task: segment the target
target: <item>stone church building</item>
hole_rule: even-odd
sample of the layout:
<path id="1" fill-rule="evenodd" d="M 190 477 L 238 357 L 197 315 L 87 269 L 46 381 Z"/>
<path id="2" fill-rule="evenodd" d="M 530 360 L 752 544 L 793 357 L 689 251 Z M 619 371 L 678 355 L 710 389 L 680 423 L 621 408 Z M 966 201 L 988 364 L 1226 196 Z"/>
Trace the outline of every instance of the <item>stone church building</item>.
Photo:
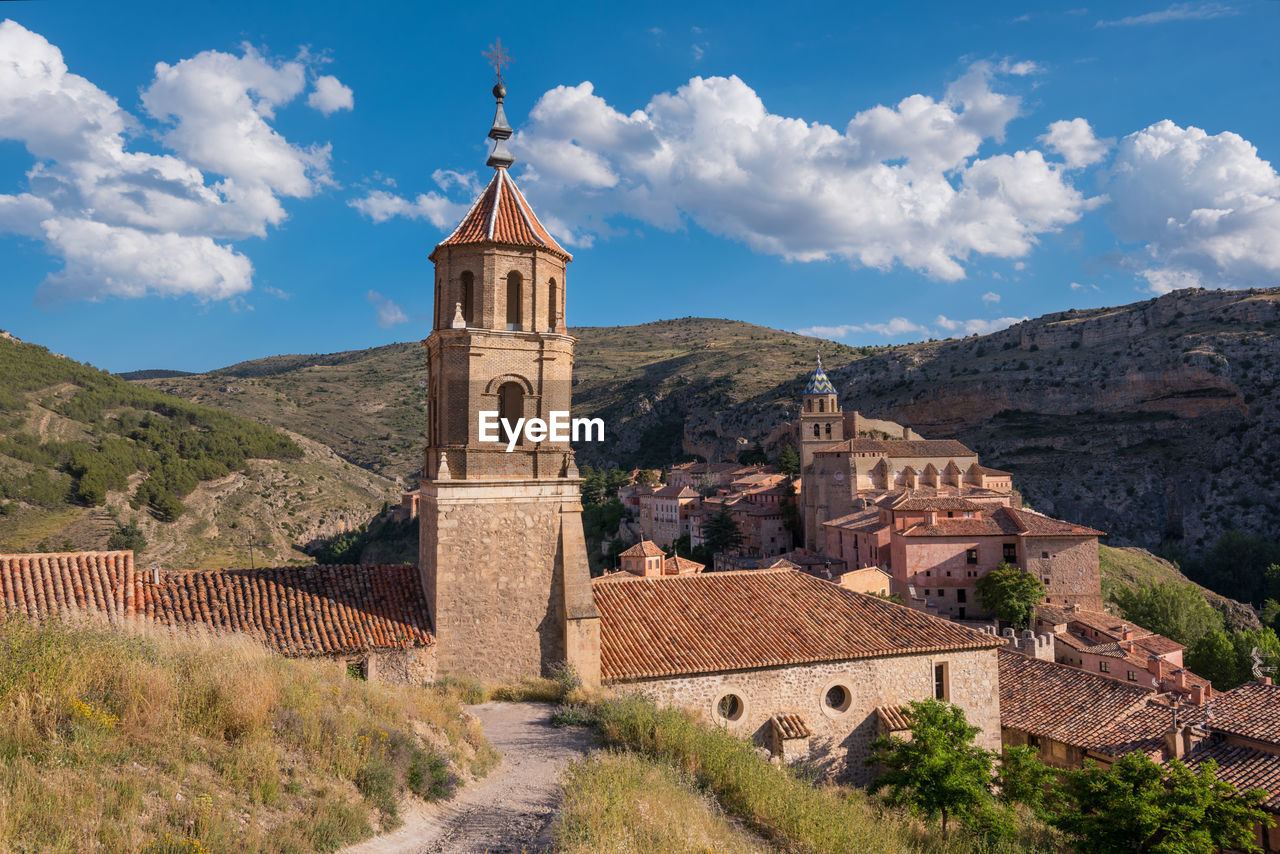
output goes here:
<path id="1" fill-rule="evenodd" d="M 457 227 L 434 248 L 434 324 L 424 344 L 429 402 L 419 503 L 420 550 L 418 567 L 291 567 L 186 573 L 137 571 L 130 553 L 12 556 L 0 560 L 0 593 L 5 607 L 29 616 L 96 614 L 114 622 L 251 634 L 286 655 L 324 656 L 390 682 L 421 682 L 459 673 L 493 684 L 538 675 L 565 661 L 589 684 L 602 684 L 695 711 L 792 759 L 802 755 L 851 780 L 866 779 L 862 761 L 874 736 L 905 728 L 904 703 L 933 696 L 957 703 L 981 730 L 983 747 L 999 747 L 998 638 L 788 569 L 738 572 L 620 572 L 593 582 L 589 576 L 577 469 L 569 443 L 516 437 L 514 448 L 482 438 L 479 414 L 492 411 L 511 421 L 570 410 L 574 343 L 565 326 L 569 254 L 545 228 L 513 180 L 501 81 L 493 126 L 492 179 Z M 804 416 L 827 438 L 825 415 L 819 411 Z M 835 389 L 821 388 L 824 410 Z"/>

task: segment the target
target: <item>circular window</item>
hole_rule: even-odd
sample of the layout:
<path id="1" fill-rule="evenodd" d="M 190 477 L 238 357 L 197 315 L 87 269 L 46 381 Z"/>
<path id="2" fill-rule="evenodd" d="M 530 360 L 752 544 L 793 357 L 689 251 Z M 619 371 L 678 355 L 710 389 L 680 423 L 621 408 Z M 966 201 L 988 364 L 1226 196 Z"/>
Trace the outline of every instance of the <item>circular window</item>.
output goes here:
<path id="1" fill-rule="evenodd" d="M 824 704 L 827 709 L 836 712 L 842 712 L 847 711 L 851 704 L 851 694 L 848 688 L 843 685 L 836 684 L 829 687 L 824 696 Z"/>
<path id="2" fill-rule="evenodd" d="M 717 701 L 716 708 L 716 713 L 722 720 L 729 721 L 736 721 L 741 718 L 744 710 L 744 704 L 741 698 L 734 694 L 726 694 Z"/>

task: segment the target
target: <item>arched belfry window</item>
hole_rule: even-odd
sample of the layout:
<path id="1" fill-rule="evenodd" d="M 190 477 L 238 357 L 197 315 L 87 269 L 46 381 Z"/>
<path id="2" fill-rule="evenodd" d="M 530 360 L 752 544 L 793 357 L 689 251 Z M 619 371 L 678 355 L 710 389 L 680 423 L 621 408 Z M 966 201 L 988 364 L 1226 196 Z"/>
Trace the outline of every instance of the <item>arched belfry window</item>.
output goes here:
<path id="1" fill-rule="evenodd" d="M 508 423 L 514 425 L 519 419 L 523 418 L 524 396 L 522 387 L 518 382 L 511 381 L 503 384 L 498 388 L 500 425 L 503 435 L 503 443 L 509 443 L 511 438 L 507 427 Z"/>
<path id="2" fill-rule="evenodd" d="M 549 322 L 549 326 L 548 331 L 555 332 L 559 325 L 560 320 L 559 313 L 560 298 L 559 293 L 559 286 L 555 278 L 549 279 L 549 310 L 548 314 Z"/>
<path id="3" fill-rule="evenodd" d="M 522 275 L 516 271 L 511 271 L 507 277 L 506 314 L 507 330 L 520 330 L 522 326 L 521 301 L 522 295 Z"/>
<path id="4" fill-rule="evenodd" d="M 818 412 L 825 412 L 825 400 L 821 399 L 818 402 Z"/>
<path id="5" fill-rule="evenodd" d="M 465 270 L 461 275 L 462 295 L 462 310 L 467 326 L 476 326 L 474 273 Z"/>
<path id="6" fill-rule="evenodd" d="M 816 423 L 813 426 L 813 434 L 815 438 L 820 438 L 820 425 Z"/>

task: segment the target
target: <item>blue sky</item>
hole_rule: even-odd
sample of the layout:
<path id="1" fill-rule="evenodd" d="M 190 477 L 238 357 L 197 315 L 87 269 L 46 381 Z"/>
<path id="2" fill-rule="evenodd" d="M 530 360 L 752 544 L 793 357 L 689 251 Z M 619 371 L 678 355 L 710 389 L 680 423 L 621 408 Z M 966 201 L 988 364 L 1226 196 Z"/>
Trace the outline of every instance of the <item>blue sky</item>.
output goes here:
<path id="1" fill-rule="evenodd" d="M 425 337 L 432 278 L 427 257 L 484 182 L 493 75 L 481 54 L 499 35 L 515 61 L 506 72 L 516 178 L 538 211 L 576 255 L 568 277 L 569 323 L 607 326 L 689 315 L 729 317 L 865 345 L 985 331 L 1053 310 L 1130 302 L 1177 287 L 1280 285 L 1279 62 L 1274 47 L 1280 2 L 1115 3 L 1071 9 L 1010 3 L 816 4 L 710 4 L 596 5 L 357 3 L 82 3 L 35 0 L 0 5 L 0 195 L 0 329 L 114 371 L 156 367 L 203 370 L 275 353 L 337 351 Z"/>

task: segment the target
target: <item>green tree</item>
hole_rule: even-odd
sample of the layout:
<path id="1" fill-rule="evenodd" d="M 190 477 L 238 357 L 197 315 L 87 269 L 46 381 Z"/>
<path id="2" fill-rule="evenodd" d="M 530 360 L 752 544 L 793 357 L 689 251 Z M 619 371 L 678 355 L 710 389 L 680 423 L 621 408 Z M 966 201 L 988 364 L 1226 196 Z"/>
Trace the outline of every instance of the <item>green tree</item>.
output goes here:
<path id="1" fill-rule="evenodd" d="M 874 741 L 867 765 L 880 765 L 886 770 L 869 786 L 872 792 L 887 790 L 887 800 L 931 819 L 940 818 L 942 830 L 946 833 L 949 817 L 977 813 L 991 802 L 993 753 L 974 745 L 973 740 L 980 729 L 968 723 L 961 707 L 935 700 L 911 701 L 911 740 L 906 740 L 893 736 L 883 736 Z"/>
<path id="2" fill-rule="evenodd" d="M 648 486 L 656 486 L 661 483 L 662 477 L 660 471 L 656 469 L 640 469 L 635 480 L 639 485 Z"/>
<path id="3" fill-rule="evenodd" d="M 996 774 L 999 800 L 1006 805 L 1022 804 L 1038 814 L 1043 814 L 1047 794 L 1051 789 L 1056 778 L 1055 772 L 1042 762 L 1036 749 L 1026 746 L 1015 745 L 1005 749 L 999 763 Z"/>
<path id="4" fill-rule="evenodd" d="M 776 466 L 778 471 L 790 478 L 794 478 L 800 476 L 801 462 L 800 457 L 794 448 L 789 444 L 783 446 L 778 455 L 776 462 Z"/>
<path id="5" fill-rule="evenodd" d="M 768 463 L 768 457 L 761 443 L 757 441 L 752 448 L 739 454 L 738 462 L 743 465 L 762 465 Z"/>
<path id="6" fill-rule="evenodd" d="M 107 544 L 108 550 L 131 550 L 136 553 L 140 553 L 147 548 L 147 539 L 135 520 L 128 525 L 119 525 L 109 538 Z"/>
<path id="7" fill-rule="evenodd" d="M 1228 633 L 1220 629 L 1206 633 L 1196 640 L 1184 653 L 1184 665 L 1194 673 L 1208 680 L 1219 690 L 1226 690 L 1241 683 L 1236 672 L 1236 656 L 1234 646 Z"/>
<path id="8" fill-rule="evenodd" d="M 997 567 L 978 580 L 976 586 L 983 605 L 986 611 L 1011 624 L 1018 629 L 1028 628 L 1034 615 L 1035 606 L 1043 602 L 1045 595 L 1045 587 L 1039 579 L 1002 561 Z"/>
<path id="9" fill-rule="evenodd" d="M 1126 618 L 1151 631 L 1187 646 L 1191 645 L 1204 634 L 1221 629 L 1223 625 L 1222 615 L 1209 604 L 1195 588 L 1190 586 L 1162 583 L 1134 588 L 1119 587 L 1111 595 Z"/>
<path id="10" fill-rule="evenodd" d="M 1193 770 L 1177 759 L 1160 766 L 1142 752 L 1125 754 L 1108 769 L 1103 770 L 1090 761 L 1084 769 L 1066 772 L 1061 796 L 1049 821 L 1074 839 L 1077 850 L 1091 854 L 1211 854 L 1225 847 L 1247 852 L 1260 850 L 1254 843 L 1254 826 L 1271 821 L 1260 806 L 1267 793 L 1260 791 L 1238 792 L 1233 785 L 1216 777 L 1216 765 L 1210 760 Z"/>
<path id="11" fill-rule="evenodd" d="M 713 555 L 730 551 L 738 548 L 742 541 L 742 535 L 726 504 L 721 506 L 719 511 L 705 519 L 702 528 L 702 532 L 707 552 Z"/>
<path id="12" fill-rule="evenodd" d="M 1184 659 L 1187 668 L 1210 681 L 1218 691 L 1229 690 L 1254 679 L 1253 669 L 1254 665 L 1253 653 L 1256 648 L 1263 667 L 1280 667 L 1280 639 L 1270 626 L 1255 630 L 1221 631 L 1207 633 L 1186 651 Z"/>

